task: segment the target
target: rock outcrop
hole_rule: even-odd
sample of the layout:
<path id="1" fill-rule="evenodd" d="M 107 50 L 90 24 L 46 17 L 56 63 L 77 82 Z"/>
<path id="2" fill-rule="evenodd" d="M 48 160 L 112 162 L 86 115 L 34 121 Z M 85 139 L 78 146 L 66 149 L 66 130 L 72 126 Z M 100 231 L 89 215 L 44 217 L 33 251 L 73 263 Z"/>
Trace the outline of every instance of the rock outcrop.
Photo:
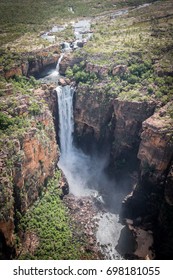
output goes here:
<path id="1" fill-rule="evenodd" d="M 100 84 L 98 88 L 84 85 L 78 86 L 75 96 L 75 104 L 74 113 L 76 137 L 77 137 L 79 142 L 86 143 L 87 146 L 95 142 L 100 142 L 109 138 L 111 132 L 112 126 L 113 102 L 113 98 L 109 94 L 105 94 L 104 88 L 105 84 Z"/>
<path id="2" fill-rule="evenodd" d="M 2 69 L 4 77 L 7 79 L 14 77 L 15 75 L 18 76 L 23 75 L 27 76 L 36 75 L 41 71 L 48 67 L 56 66 L 58 60 L 60 56 L 60 49 L 59 45 L 55 45 L 42 49 L 36 50 L 32 52 L 28 53 L 21 53 L 20 56 L 16 62 L 15 57 L 14 60 L 11 66 L 12 67 L 8 66 L 7 70 L 5 67 Z"/>
<path id="3" fill-rule="evenodd" d="M 171 160 L 173 156 L 173 139 L 172 141 L 173 133 L 173 122 L 167 113 L 167 109 L 168 105 L 167 105 L 152 116 L 143 123 L 143 131 L 141 135 L 141 141 L 138 154 L 138 157 L 141 161 L 141 177 L 146 173 L 150 174 L 150 178 L 153 182 L 157 182 L 158 178 L 160 180 L 162 176 L 169 166 Z"/>
<path id="4" fill-rule="evenodd" d="M 109 66 L 102 66 L 89 62 L 87 62 L 86 65 L 86 71 L 90 73 L 93 73 L 98 74 L 96 75 L 100 78 L 106 78 L 104 77 L 108 76 L 109 72 Z"/>
<path id="5" fill-rule="evenodd" d="M 142 122 L 147 119 L 147 118 L 153 114 L 155 108 L 155 104 L 154 102 L 150 102 L 144 101 L 146 102 L 128 101 L 122 101 L 117 98 L 117 99 L 114 100 L 114 113 L 115 119 L 114 142 L 112 154 L 114 155 L 115 159 L 116 158 L 123 154 L 127 153 L 127 151 L 133 150 L 133 151 L 138 149 L 140 141 L 140 137 L 142 126 Z"/>
<path id="6" fill-rule="evenodd" d="M 74 53 L 68 52 L 70 53 L 65 53 L 59 65 L 59 72 L 61 75 L 65 75 L 65 73 L 68 67 L 74 68 L 72 67 L 76 64 L 79 64 L 82 60 L 83 62 L 83 57 L 77 57 L 72 54 Z"/>

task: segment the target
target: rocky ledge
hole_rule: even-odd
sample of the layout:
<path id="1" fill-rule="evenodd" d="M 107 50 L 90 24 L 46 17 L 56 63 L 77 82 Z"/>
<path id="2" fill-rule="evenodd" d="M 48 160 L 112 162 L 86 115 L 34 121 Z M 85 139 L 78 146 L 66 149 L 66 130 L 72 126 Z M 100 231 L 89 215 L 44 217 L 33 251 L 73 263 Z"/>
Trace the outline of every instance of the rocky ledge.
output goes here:
<path id="1" fill-rule="evenodd" d="M 59 44 L 58 44 L 45 48 L 36 50 L 31 52 L 25 53 L 16 54 L 17 58 L 16 59 L 14 54 L 14 58 L 11 62 L 10 60 L 10 65 L 7 65 L 7 67 L 3 66 L 1 68 L 1 74 L 3 74 L 6 79 L 13 78 L 11 77 L 18 76 L 22 76 L 20 75 L 29 76 L 38 74 L 42 71 L 47 67 L 55 67 L 60 56 L 60 48 Z"/>

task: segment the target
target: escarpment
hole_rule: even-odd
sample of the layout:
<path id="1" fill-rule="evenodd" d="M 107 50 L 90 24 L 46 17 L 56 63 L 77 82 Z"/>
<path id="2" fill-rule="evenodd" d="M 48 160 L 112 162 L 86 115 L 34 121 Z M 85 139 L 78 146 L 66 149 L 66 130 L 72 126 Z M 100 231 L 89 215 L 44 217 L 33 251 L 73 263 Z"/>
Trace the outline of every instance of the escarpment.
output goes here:
<path id="1" fill-rule="evenodd" d="M 135 235 L 141 230 L 146 238 L 149 238 L 151 245 L 154 237 L 154 251 L 156 254 L 155 258 L 172 258 L 172 223 L 170 219 L 172 211 L 172 195 L 173 187 L 172 183 L 173 135 L 173 123 L 171 115 L 172 102 L 160 108 L 156 108 L 157 104 L 155 101 L 122 100 L 110 94 L 106 93 L 106 83 L 103 82 L 97 85 L 78 85 L 75 97 L 75 135 L 77 144 L 85 150 L 94 143 L 101 146 L 105 150 L 109 147 L 111 158 L 114 164 L 114 172 L 116 172 L 120 161 L 125 160 L 129 171 L 135 160 L 138 160 L 139 170 L 138 182 L 132 193 L 124 200 L 122 216 L 124 218 L 132 219 L 133 226 L 128 225 Z M 136 252 L 139 258 L 145 258 L 145 257 L 140 248 Z M 147 248 L 151 259 L 154 257 L 153 253 Z M 138 240 L 138 244 L 144 241 Z M 163 233 L 162 238 L 158 237 Z M 158 241 L 161 240 L 160 246 Z"/>
<path id="2" fill-rule="evenodd" d="M 75 98 L 75 113 L 74 113 L 76 129 L 76 136 L 79 143 L 84 142 L 86 137 L 88 143 L 93 140 L 99 143 L 109 143 L 110 150 L 115 162 L 117 158 L 121 157 L 131 151 L 137 153 L 139 147 L 141 130 L 143 121 L 153 114 L 156 105 L 155 102 L 149 101 L 123 101 L 115 97 L 111 94 L 105 93 L 106 89 L 106 83 L 101 83 L 95 86 L 89 86 L 83 85 L 77 87 Z"/>
<path id="3" fill-rule="evenodd" d="M 28 76 L 37 75 L 42 71 L 48 67 L 55 67 L 60 56 L 60 48 L 59 44 L 48 47 L 36 50 L 31 52 L 25 53 L 13 53 L 9 62 L 8 60 L 8 53 L 2 53 L 4 59 L 2 63 L 1 72 L 2 75 L 7 79 L 11 78 L 15 76 L 19 76 L 23 75 Z"/>
<path id="4" fill-rule="evenodd" d="M 126 101 L 115 99 L 114 103 L 115 128 L 114 133 L 113 154 L 115 158 L 117 158 L 128 152 L 132 151 L 134 152 L 138 151 L 140 140 L 140 136 L 142 128 L 142 122 L 152 115 L 155 109 L 155 102 L 146 101 L 142 102 L 138 101 Z"/>
<path id="5" fill-rule="evenodd" d="M 169 109 L 172 104 L 167 104 L 166 106 L 160 109 L 149 118 L 143 122 L 142 129 L 140 147 L 139 145 L 138 157 L 140 160 L 140 171 L 138 183 L 131 195 L 126 198 L 124 202 L 125 206 L 125 211 L 124 216 L 133 220 L 134 225 L 138 219 L 137 225 L 145 230 L 152 230 L 154 237 L 154 247 L 156 254 L 156 258 L 167 259 L 172 259 L 172 250 L 173 246 L 172 239 L 172 223 L 170 218 L 173 210 L 172 205 L 172 193 L 173 189 L 172 178 L 173 140 L 172 142 L 173 132 L 173 122 L 171 117 L 169 114 Z"/>
<path id="6" fill-rule="evenodd" d="M 164 175 L 170 164 L 171 160 L 173 156 L 173 141 L 172 143 L 173 130 L 172 126 L 173 124 L 172 120 L 167 112 L 170 105 L 168 104 L 157 112 L 151 117 L 144 122 L 143 123 L 143 130 L 141 134 L 141 141 L 138 154 L 138 157 L 141 161 L 141 176 L 145 175 L 148 171 L 150 175 L 148 179 L 156 183 Z M 151 175 L 150 173 L 151 170 Z"/>
<path id="7" fill-rule="evenodd" d="M 110 95 L 106 95 L 104 91 L 104 87 L 100 86 L 101 87 L 92 87 L 83 85 L 78 87 L 75 96 L 75 108 L 74 112 L 75 124 L 75 136 L 79 145 L 80 143 L 86 147 L 91 145 L 95 142 L 99 143 L 108 141 L 111 136 L 110 134 L 113 126 L 112 122 L 113 108 L 113 99 Z"/>
<path id="8" fill-rule="evenodd" d="M 0 165 L 1 175 L 1 183 L 0 202 L 1 200 L 0 217 L 1 247 L 5 249 L 4 255 L 0 256 L 2 258 L 11 258 L 13 253 L 14 253 L 12 249 L 15 244 L 15 239 L 14 234 L 17 228 L 19 216 L 24 214 L 27 210 L 40 195 L 46 186 L 48 178 L 52 177 L 57 163 L 59 154 L 56 142 L 55 132 L 52 115 L 44 99 L 46 99 L 46 94 L 45 90 L 35 90 L 32 95 L 26 94 L 24 95 L 19 92 L 13 96 L 1 97 L 1 104 L 4 104 L 1 108 L 1 128 L 3 129 L 1 137 Z M 16 106 L 11 107 L 11 99 L 13 99 L 13 103 Z M 7 256 L 7 251 L 10 254 Z"/>

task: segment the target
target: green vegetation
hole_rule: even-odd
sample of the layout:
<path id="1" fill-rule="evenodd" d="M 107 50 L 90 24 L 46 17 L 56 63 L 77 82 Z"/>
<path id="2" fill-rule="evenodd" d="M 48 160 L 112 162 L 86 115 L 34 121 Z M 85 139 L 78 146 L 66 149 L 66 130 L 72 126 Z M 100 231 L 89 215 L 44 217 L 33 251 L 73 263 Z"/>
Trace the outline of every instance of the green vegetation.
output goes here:
<path id="1" fill-rule="evenodd" d="M 167 112 L 171 119 L 173 119 L 173 103 L 172 103 L 168 105 Z"/>
<path id="2" fill-rule="evenodd" d="M 60 197 L 61 192 L 59 186 L 60 173 L 61 172 L 57 171 L 54 178 L 50 180 L 48 184 L 45 192 L 40 200 L 36 201 L 32 207 L 28 211 L 21 219 L 19 225 L 20 230 L 26 234 L 29 232 L 34 233 L 37 237 L 38 243 L 35 249 L 32 253 L 28 250 L 26 250 L 20 255 L 20 259 L 54 259 L 58 260 L 63 259 L 74 259 L 87 258 L 87 254 L 82 253 L 80 249 L 83 244 L 84 246 L 84 240 L 78 236 L 76 228 L 74 229 L 68 215 L 68 209 L 64 205 Z"/>
<path id="3" fill-rule="evenodd" d="M 74 79 L 77 83 L 81 82 L 79 83 L 86 83 L 91 84 L 97 80 L 97 75 L 94 73 L 92 73 L 86 72 L 85 67 L 85 63 L 81 62 L 80 65 L 74 65 L 74 67 L 72 68 L 68 67 L 66 71 L 66 76 L 71 79 Z"/>
<path id="4" fill-rule="evenodd" d="M 100 22 L 99 18 L 92 26 L 94 32 L 93 36 L 83 49 L 78 51 L 77 56 L 86 57 L 86 60 L 95 66 L 95 68 L 108 68 L 108 72 L 107 76 L 98 79 L 98 74 L 95 82 L 99 82 L 104 79 L 107 84 L 106 89 L 110 91 L 116 96 L 123 100 L 155 100 L 161 102 L 163 105 L 172 100 L 173 96 L 173 73 L 172 69 L 173 59 L 173 54 L 172 50 L 173 42 L 173 38 L 172 34 L 173 28 L 173 6 L 171 1 L 163 1 L 154 3 L 144 8 L 130 10 L 128 14 L 115 18 L 105 15 Z M 86 69 L 82 69 L 81 73 L 76 76 L 73 70 L 68 72 L 73 75 L 77 82 L 81 81 L 78 77 L 82 77 Z M 115 71 L 116 67 L 121 69 Z M 120 68 L 124 66 L 124 71 Z"/>
<path id="5" fill-rule="evenodd" d="M 33 89 L 38 87 L 40 84 L 40 82 L 35 79 L 35 78 L 31 76 L 32 77 L 28 78 L 24 76 L 14 76 L 14 78 L 9 80 L 10 83 L 12 83 L 15 92 L 19 91 L 24 94 L 32 94 Z"/>
<path id="6" fill-rule="evenodd" d="M 10 118 L 9 116 L 2 112 L 0 112 L 0 130 L 6 130 L 9 126 L 14 124 L 14 119 Z"/>

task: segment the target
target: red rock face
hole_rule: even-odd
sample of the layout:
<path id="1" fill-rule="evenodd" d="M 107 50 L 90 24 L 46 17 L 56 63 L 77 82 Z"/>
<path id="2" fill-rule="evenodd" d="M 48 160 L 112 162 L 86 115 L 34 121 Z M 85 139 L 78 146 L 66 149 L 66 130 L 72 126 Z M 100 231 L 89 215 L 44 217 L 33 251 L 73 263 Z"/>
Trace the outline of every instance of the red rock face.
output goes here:
<path id="1" fill-rule="evenodd" d="M 105 84 L 100 84 L 100 87 L 93 88 L 88 86 L 80 86 L 78 87 L 75 100 L 76 100 L 75 107 L 75 119 L 77 135 L 81 136 L 89 134 L 94 138 L 98 140 L 102 137 L 106 137 L 110 138 L 109 142 L 113 140 L 112 147 L 112 154 L 115 159 L 119 157 L 120 155 L 132 150 L 137 150 L 139 146 L 140 140 L 140 135 L 142 128 L 142 122 L 152 115 L 154 111 L 156 103 L 152 102 L 122 101 L 106 93 L 104 89 Z"/>
<path id="2" fill-rule="evenodd" d="M 171 159 L 173 156 L 173 144 L 172 140 L 173 134 L 173 121 L 169 117 L 164 114 L 167 107 L 163 108 L 145 121 L 142 126 L 143 130 L 141 134 L 141 141 L 138 154 L 138 157 L 141 161 L 141 173 L 142 175 L 150 171 L 152 181 L 156 181 L 161 178 L 161 177 L 169 166 Z"/>
<path id="3" fill-rule="evenodd" d="M 138 157 L 141 161 L 139 182 L 137 188 L 135 188 L 131 195 L 124 200 L 125 206 L 125 216 L 131 215 L 132 218 L 140 217 L 141 221 L 139 226 L 147 230 L 151 228 L 154 233 L 156 257 L 159 259 L 172 259 L 173 255 L 173 246 L 172 242 L 173 230 L 172 222 L 173 208 L 173 167 L 172 163 L 173 155 L 173 121 L 169 115 L 168 110 L 169 103 L 167 105 L 156 112 L 149 118 L 143 122 L 142 127 L 141 140 L 138 153 Z"/>
<path id="4" fill-rule="evenodd" d="M 10 247 L 12 247 L 14 244 L 14 240 L 15 242 L 13 233 L 14 229 L 14 222 L 12 216 L 7 222 L 5 221 L 3 222 L 2 220 L 0 223 L 0 229 L 3 234 L 6 241 L 6 245 Z"/>
<path id="5" fill-rule="evenodd" d="M 113 111 L 113 107 L 111 98 L 108 94 L 106 95 L 104 91 L 104 85 L 98 89 L 91 88 L 88 86 L 80 86 L 77 90 L 76 95 L 75 110 L 74 114 L 76 127 L 76 131 L 78 135 L 83 136 L 88 134 L 92 134 L 93 138 L 100 140 L 101 136 L 106 134 L 106 132 L 109 128 L 109 123 L 111 120 Z"/>
<path id="6" fill-rule="evenodd" d="M 140 135 L 143 121 L 153 114 L 155 107 L 155 103 L 151 102 L 123 101 L 116 99 L 115 98 L 114 102 L 115 128 L 114 133 L 115 144 L 113 148 L 113 152 L 115 157 L 119 156 L 120 154 L 132 149 L 138 147 L 140 140 Z"/>
<path id="7" fill-rule="evenodd" d="M 20 154 L 20 160 L 14 164 L 18 168 L 15 168 L 13 173 L 15 188 L 16 193 L 17 192 L 21 194 L 18 198 L 18 204 L 20 204 L 20 211 L 25 212 L 28 208 L 38 197 L 40 192 L 43 188 L 47 178 L 52 176 L 53 174 L 58 157 L 57 152 L 57 148 L 54 129 L 52 123 L 52 118 L 49 112 L 45 112 L 43 119 L 39 118 L 39 123 L 42 123 L 45 127 L 45 132 L 43 129 L 41 133 L 35 128 L 34 122 L 32 125 L 34 126 L 26 133 L 25 132 L 25 137 L 20 141 L 19 146 L 18 154 Z"/>
<path id="8" fill-rule="evenodd" d="M 37 103 L 42 107 L 38 114 L 31 114 L 30 111 L 31 101 L 27 95 L 16 95 L 16 108 L 14 109 L 13 114 L 25 116 L 30 121 L 30 125 L 24 129 L 22 135 L 21 133 L 8 136 L 4 138 L 4 142 L 0 153 L 0 179 L 1 183 L 0 204 L 0 231 L 3 235 L 6 241 L 6 245 L 10 246 L 14 245 L 14 227 L 15 209 L 22 214 L 29 208 L 38 197 L 45 186 L 49 177 L 53 176 L 55 168 L 56 167 L 59 155 L 58 148 L 56 142 L 55 132 L 52 114 L 45 103 L 40 103 L 41 98 L 47 100 L 47 94 L 45 98 L 45 90 L 37 90 L 33 93 L 34 99 L 32 102 Z M 7 97 L 4 101 L 8 103 Z"/>
<path id="9" fill-rule="evenodd" d="M 14 61 L 13 66 L 8 70 L 4 70 L 4 75 L 7 79 L 15 76 L 25 75 L 25 76 L 29 75 L 33 75 L 37 74 L 41 71 L 46 67 L 49 66 L 56 65 L 57 62 L 60 56 L 60 50 L 59 45 L 54 45 L 49 47 L 31 52 L 32 53 L 27 53 L 21 54 L 20 62 L 15 63 L 17 62 Z"/>

